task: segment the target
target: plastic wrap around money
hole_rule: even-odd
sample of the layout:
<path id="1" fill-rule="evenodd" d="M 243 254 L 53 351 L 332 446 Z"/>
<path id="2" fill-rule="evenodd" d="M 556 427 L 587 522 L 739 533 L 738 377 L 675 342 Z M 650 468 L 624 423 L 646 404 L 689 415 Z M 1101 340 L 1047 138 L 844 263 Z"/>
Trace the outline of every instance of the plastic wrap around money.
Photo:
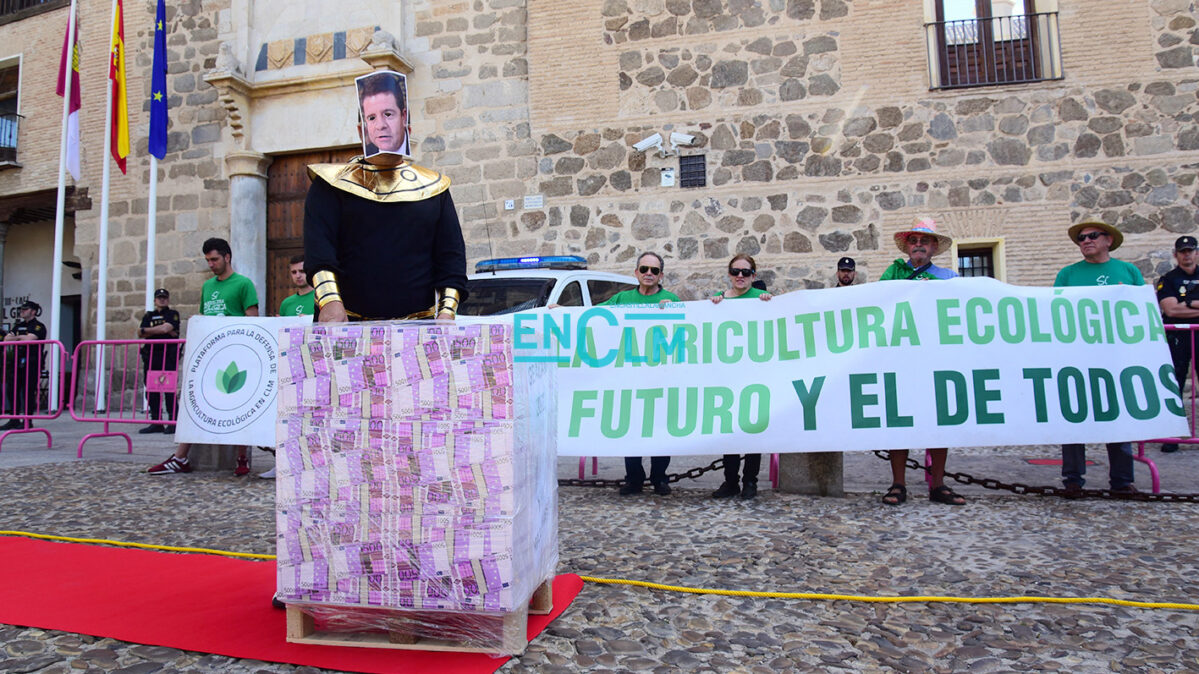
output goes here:
<path id="1" fill-rule="evenodd" d="M 448 626 L 475 624 L 451 613 L 506 614 L 523 612 L 536 586 L 552 577 L 557 561 L 557 523 L 553 379 L 547 364 L 513 364 L 511 326 L 400 322 L 290 328 L 281 332 L 276 492 L 278 595 L 284 603 L 301 605 L 336 628 L 394 630 L 398 621 L 420 636 L 444 637 Z"/>

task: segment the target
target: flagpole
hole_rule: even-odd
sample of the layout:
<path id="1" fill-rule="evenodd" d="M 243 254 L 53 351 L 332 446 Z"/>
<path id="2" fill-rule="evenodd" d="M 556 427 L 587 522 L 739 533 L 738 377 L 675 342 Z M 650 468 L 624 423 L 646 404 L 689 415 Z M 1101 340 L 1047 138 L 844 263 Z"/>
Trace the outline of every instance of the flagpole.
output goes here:
<path id="1" fill-rule="evenodd" d="M 62 289 L 61 273 L 65 224 L 65 177 L 72 80 L 72 71 L 75 45 L 76 11 L 77 0 L 71 0 L 66 43 L 70 52 L 70 57 L 64 83 L 62 127 L 60 142 L 60 160 L 57 190 L 54 243 L 51 268 L 52 274 L 52 295 L 50 305 L 50 330 L 48 337 L 55 339 L 60 338 L 60 309 Z M 59 359 L 50 357 L 49 407 L 51 412 L 57 411 L 59 406 Z"/>
<path id="2" fill-rule="evenodd" d="M 109 230 L 109 201 L 111 176 L 112 118 L 114 83 L 111 77 L 107 77 L 104 140 L 100 218 L 98 240 L 99 248 L 98 257 L 97 312 L 96 341 L 106 341 Z M 105 378 L 106 367 L 105 350 L 101 345 L 96 361 L 95 386 L 95 412 L 104 412 L 106 407 L 106 396 L 100 395 Z M 111 47 L 115 39 L 118 0 L 112 0 L 112 10 L 110 15 L 109 58 L 110 69 L 113 56 Z"/>
<path id="3" fill-rule="evenodd" d="M 158 158 L 151 153 L 150 160 L 150 177 L 146 240 L 146 272 L 145 305 L 146 311 L 152 311 L 154 307 L 153 294 L 157 285 L 155 280 L 156 262 L 156 196 L 158 184 L 157 175 Z"/>

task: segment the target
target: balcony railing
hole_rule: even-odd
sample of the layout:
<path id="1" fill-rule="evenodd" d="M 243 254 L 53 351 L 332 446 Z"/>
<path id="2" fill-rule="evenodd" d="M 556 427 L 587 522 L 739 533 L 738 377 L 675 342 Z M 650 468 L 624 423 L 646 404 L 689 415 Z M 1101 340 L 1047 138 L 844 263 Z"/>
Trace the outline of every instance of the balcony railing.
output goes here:
<path id="1" fill-rule="evenodd" d="M 16 153 L 19 128 L 19 120 L 23 117 L 15 113 L 0 113 L 0 163 L 14 163 L 16 159 Z"/>
<path id="2" fill-rule="evenodd" d="M 1015 16 L 980 18 L 926 23 L 926 38 L 928 43 L 931 88 L 955 88 L 1031 82 L 1062 78 L 1058 18 L 1056 11 Z"/>
<path id="3" fill-rule="evenodd" d="M 68 6 L 70 0 L 0 0 L 0 23 L 5 23 L 62 7 Z"/>

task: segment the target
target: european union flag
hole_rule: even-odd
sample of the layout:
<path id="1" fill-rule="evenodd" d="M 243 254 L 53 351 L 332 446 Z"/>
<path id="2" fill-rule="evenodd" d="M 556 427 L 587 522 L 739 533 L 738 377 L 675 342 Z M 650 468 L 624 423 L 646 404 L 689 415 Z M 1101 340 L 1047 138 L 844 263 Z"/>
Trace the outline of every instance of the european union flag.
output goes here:
<path id="1" fill-rule="evenodd" d="M 149 153 L 162 160 L 167 152 L 167 138 L 168 116 L 166 82 L 167 68 L 165 26 L 165 0 L 157 0 L 156 17 L 154 27 L 154 52 L 151 77 L 150 126 L 148 144 Z"/>

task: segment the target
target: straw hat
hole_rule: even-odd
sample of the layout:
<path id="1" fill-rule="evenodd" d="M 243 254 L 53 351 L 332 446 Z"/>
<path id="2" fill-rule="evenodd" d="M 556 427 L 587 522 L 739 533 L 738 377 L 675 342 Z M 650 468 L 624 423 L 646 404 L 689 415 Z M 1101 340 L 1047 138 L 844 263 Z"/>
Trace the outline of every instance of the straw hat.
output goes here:
<path id="1" fill-rule="evenodd" d="M 937 254 L 948 251 L 952 245 L 952 238 L 936 232 L 936 223 L 931 217 L 916 217 L 911 228 L 897 232 L 893 237 L 898 249 L 906 255 L 908 251 L 906 242 L 909 235 L 916 234 L 932 236 L 937 242 Z"/>
<path id="2" fill-rule="evenodd" d="M 1113 226 L 1098 220 L 1088 220 L 1071 226 L 1068 230 L 1068 236 L 1072 242 L 1077 243 L 1078 234 L 1084 229 L 1089 228 L 1094 228 L 1101 229 L 1111 237 L 1112 241 L 1109 251 L 1115 251 L 1123 242 L 1123 234 Z"/>

